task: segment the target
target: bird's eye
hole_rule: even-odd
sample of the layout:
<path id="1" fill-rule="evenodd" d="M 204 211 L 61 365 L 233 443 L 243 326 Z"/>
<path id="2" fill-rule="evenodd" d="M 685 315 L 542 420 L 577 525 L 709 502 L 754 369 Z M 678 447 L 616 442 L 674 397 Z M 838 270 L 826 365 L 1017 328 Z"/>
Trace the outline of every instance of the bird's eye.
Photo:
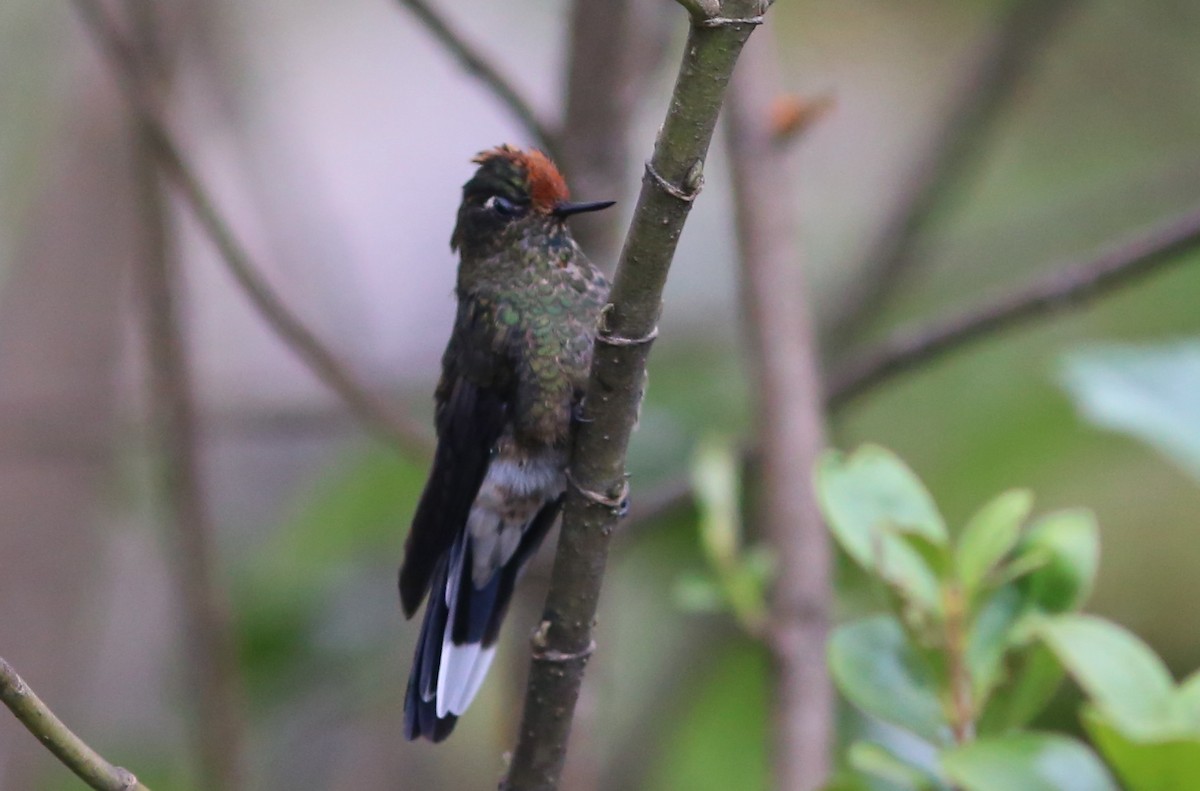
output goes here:
<path id="1" fill-rule="evenodd" d="M 503 197 L 497 195 L 493 195 L 486 200 L 483 205 L 485 209 L 491 210 L 504 217 L 514 217 L 521 213 L 520 207 Z"/>

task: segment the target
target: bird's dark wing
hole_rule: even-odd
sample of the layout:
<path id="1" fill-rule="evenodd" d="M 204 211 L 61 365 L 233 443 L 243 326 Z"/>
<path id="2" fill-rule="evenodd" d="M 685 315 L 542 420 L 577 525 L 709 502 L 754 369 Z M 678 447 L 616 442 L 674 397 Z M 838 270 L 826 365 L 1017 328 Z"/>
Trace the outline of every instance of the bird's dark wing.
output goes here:
<path id="1" fill-rule="evenodd" d="M 464 526 L 485 474 L 495 445 L 510 417 L 512 366 L 506 354 L 509 339 L 497 329 L 492 304 L 460 295 L 456 328 L 443 359 L 443 374 L 437 390 L 436 426 L 438 441 L 432 468 L 412 522 L 399 579 L 401 603 L 407 617 L 411 617 L 419 607 L 435 572 Z"/>
<path id="2" fill-rule="evenodd" d="M 448 394 L 438 411 L 438 443 L 431 471 L 412 522 L 399 579 L 401 601 L 406 616 L 411 617 L 420 605 L 435 571 L 464 525 L 488 466 L 491 450 L 499 437 L 507 418 L 508 402 L 497 390 L 477 386 L 462 376 L 447 386 Z"/>

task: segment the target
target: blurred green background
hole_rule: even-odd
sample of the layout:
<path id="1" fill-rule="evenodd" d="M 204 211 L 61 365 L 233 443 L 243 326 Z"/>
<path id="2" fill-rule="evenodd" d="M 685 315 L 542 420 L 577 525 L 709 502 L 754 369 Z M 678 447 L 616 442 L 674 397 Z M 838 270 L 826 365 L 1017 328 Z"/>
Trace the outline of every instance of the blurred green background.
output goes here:
<path id="1" fill-rule="evenodd" d="M 128 125 L 108 72 L 65 3 L 7 0 L 0 16 L 0 651 L 75 729 L 158 791 L 196 789 L 186 755 L 186 691 L 169 540 L 154 519 L 141 350 L 129 284 Z M 253 789 L 448 789 L 493 787 L 516 728 L 531 632 L 545 585 L 545 562 L 529 574 L 490 680 L 448 744 L 404 743 L 399 716 L 416 627 L 399 616 L 394 575 L 427 462 L 375 445 L 258 321 L 190 219 L 177 220 L 204 447 L 204 486 L 219 528 L 220 576 L 235 608 L 252 746 Z M 446 243 L 471 154 L 502 141 L 528 142 L 507 116 L 395 3 L 248 0 L 203 4 L 178 41 L 172 125 L 279 292 L 373 385 L 424 418 L 430 415 L 438 358 L 452 318 L 453 258 Z M 1144 636 L 1179 673 L 1199 667 L 1200 482 L 1147 445 L 1087 423 L 1061 384 L 1067 355 L 1100 342 L 1164 343 L 1200 335 L 1200 251 L 1169 270 L 1080 311 L 1012 331 L 890 383 L 832 417 L 830 441 L 845 448 L 869 440 L 897 450 L 927 483 L 953 526 L 1002 488 L 1031 487 L 1042 510 L 1079 504 L 1095 509 L 1103 530 L 1103 565 L 1092 607 Z M 918 249 L 917 265 L 871 322 L 869 337 L 994 293 L 1200 202 L 1200 2 L 1193 0 L 1081 0 L 1036 61 Z M 765 789 L 767 658 L 725 615 L 687 613 L 674 596 L 681 577 L 703 571 L 693 514 L 686 508 L 621 535 L 616 544 L 565 789 Z M 832 94 L 837 106 L 792 151 L 803 261 L 821 322 L 828 324 L 906 170 L 938 123 L 947 97 L 1002 5 L 985 0 L 793 0 L 772 9 L 788 88 L 802 95 Z M 728 182 L 719 139 L 672 272 L 647 400 L 630 459 L 635 498 L 686 473 L 694 445 L 711 433 L 744 436 L 750 424 L 738 316 Z M 562 89 L 566 4 L 534 0 L 464 2 L 446 8 L 547 109 Z M 646 81 L 632 136 L 635 160 L 648 156 L 686 28 L 682 11 L 663 0 L 645 8 L 665 30 L 668 53 Z M 0 789 L 78 788 L 15 723 L 0 717 Z M 869 600 L 844 573 L 843 615 Z M 622 195 L 618 196 L 627 219 L 636 182 Z M 1050 720 L 1073 725 L 1060 706 Z"/>

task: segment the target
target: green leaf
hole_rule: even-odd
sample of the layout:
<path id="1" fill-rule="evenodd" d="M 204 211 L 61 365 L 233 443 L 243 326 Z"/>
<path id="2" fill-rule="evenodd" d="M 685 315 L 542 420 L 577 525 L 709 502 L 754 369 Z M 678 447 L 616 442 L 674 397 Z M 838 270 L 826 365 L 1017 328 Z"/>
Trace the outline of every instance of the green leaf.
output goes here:
<path id="1" fill-rule="evenodd" d="M 846 770 L 838 770 L 820 789 L 820 791 L 878 791 L 868 779 L 856 773 Z"/>
<path id="2" fill-rule="evenodd" d="M 741 556 L 741 565 L 746 574 L 758 580 L 761 587 L 765 589 L 770 583 L 776 571 L 777 561 L 775 554 L 769 546 L 762 544 L 755 544 L 745 549 Z"/>
<path id="3" fill-rule="evenodd" d="M 1064 382 L 1084 415 L 1097 425 L 1131 435 L 1148 443 L 1200 479 L 1200 367 L 1200 341 L 1192 340 L 1153 346 L 1108 346 L 1075 353 L 1066 359 Z"/>
<path id="4" fill-rule="evenodd" d="M 937 543 L 946 543 L 947 534 L 944 522 L 928 492 L 914 473 L 891 451 L 875 445 L 864 445 L 848 457 L 834 450 L 822 455 L 817 468 L 818 488 L 823 506 L 830 521 L 841 525 L 855 551 L 847 550 L 853 556 L 869 557 L 872 534 L 882 526 L 890 526 L 902 531 L 918 533 Z"/>
<path id="5" fill-rule="evenodd" d="M 1048 565 L 1052 559 L 1052 553 L 1043 547 L 1029 546 L 1023 547 L 1019 545 L 1012 559 L 1001 566 L 997 576 L 996 585 L 1001 586 L 1019 580 Z"/>
<path id="6" fill-rule="evenodd" d="M 761 634 L 765 624 L 767 611 L 766 594 L 770 556 L 760 550 L 743 556 L 740 504 L 740 481 L 738 456 L 732 443 L 709 439 L 697 451 L 692 471 L 699 515 L 699 526 L 702 546 L 713 571 L 720 594 L 745 630 L 752 635 Z M 692 586 L 692 603 L 701 602 L 700 590 Z"/>
<path id="7" fill-rule="evenodd" d="M 1010 585 L 997 591 L 987 598 L 975 614 L 967 633 L 965 658 L 968 671 L 972 680 L 973 698 L 977 701 L 985 700 L 1001 676 L 1004 658 L 1012 646 L 1013 640 L 1012 631 L 1022 612 L 1023 600 L 1015 587 Z"/>
<path id="8" fill-rule="evenodd" d="M 837 685 L 846 698 L 867 713 L 913 732 L 934 743 L 942 742 L 949 732 L 938 697 L 937 684 L 930 670 L 908 641 L 901 625 L 891 616 L 877 616 L 841 626 L 834 633 L 828 646 L 830 670 Z"/>
<path id="9" fill-rule="evenodd" d="M 738 460 L 732 444 L 709 437 L 702 443 L 696 452 L 692 467 L 692 479 L 699 515 L 699 525 L 703 548 L 712 563 L 717 566 L 735 562 L 739 551 L 742 529 L 739 508 L 740 495 Z"/>
<path id="10" fill-rule="evenodd" d="M 940 606 L 937 574 L 918 549 L 901 538 L 902 534 L 914 534 L 939 547 L 945 547 L 948 538 L 945 525 L 930 496 L 917 477 L 894 454 L 878 446 L 866 445 L 848 457 L 834 451 L 827 452 L 818 463 L 816 474 L 818 496 L 831 531 L 840 545 L 863 568 L 875 574 L 892 586 L 910 603 L 927 612 L 936 612 Z"/>
<path id="11" fill-rule="evenodd" d="M 766 582 L 759 570 L 751 564 L 740 562 L 738 564 L 722 572 L 719 578 L 727 600 L 739 622 L 748 633 L 755 636 L 763 634 L 767 620 L 767 611 Z"/>
<path id="12" fill-rule="evenodd" d="M 1031 732 L 986 738 L 945 751 L 942 756 L 942 767 L 951 781 L 966 791 L 1119 791 L 1108 772 L 1092 751 L 1080 742 L 1063 736 Z"/>
<path id="13" fill-rule="evenodd" d="M 1200 732 L 1200 670 L 1190 676 L 1178 687 L 1176 695 L 1177 708 L 1184 720 Z"/>
<path id="14" fill-rule="evenodd" d="M 1094 517 L 1089 511 L 1076 509 L 1058 512 L 1044 516 L 1030 527 L 1020 545 L 1017 559 L 1029 552 L 1046 561 L 1024 577 L 1022 585 L 1029 602 L 1035 607 L 1047 613 L 1060 613 L 1078 609 L 1091 593 L 1099 564 L 1099 531 Z"/>
<path id="15" fill-rule="evenodd" d="M 695 613 L 711 613 L 726 610 L 728 605 L 723 592 L 717 580 L 707 575 L 695 571 L 679 574 L 672 589 L 672 597 L 678 607 L 686 612 Z"/>
<path id="16" fill-rule="evenodd" d="M 1017 543 L 1022 525 L 1031 512 L 1033 504 L 1033 494 L 1026 490 L 1012 490 L 1002 494 L 983 507 L 968 523 L 958 540 L 955 553 L 955 566 L 960 582 L 969 596 L 974 594 L 984 580 L 1000 563 Z"/>
<path id="17" fill-rule="evenodd" d="M 1081 713 L 1081 718 L 1094 743 L 1121 778 L 1127 791 L 1193 791 L 1200 787 L 1200 734 L 1144 741 L 1133 738 L 1115 727 L 1099 710 L 1087 705 Z"/>
<path id="18" fill-rule="evenodd" d="M 1045 708 L 1064 678 L 1064 671 L 1052 652 L 1038 641 L 1011 655 L 1006 662 L 1008 677 L 994 691 L 988 701 L 978 725 L 980 734 L 998 734 L 1025 726 Z"/>
<path id="19" fill-rule="evenodd" d="M 932 540 L 925 535 L 911 532 L 900 532 L 896 534 L 903 543 L 912 549 L 939 582 L 950 577 L 953 566 L 953 558 L 950 548 L 944 543 Z"/>
<path id="20" fill-rule="evenodd" d="M 1112 622 L 1093 616 L 1075 614 L 1046 619 L 1038 625 L 1037 632 L 1107 720 L 1129 736 L 1144 739 L 1170 734 L 1178 726 L 1173 680 L 1159 657 L 1135 635 Z"/>
<path id="21" fill-rule="evenodd" d="M 923 769 L 911 763 L 882 745 L 874 742 L 856 741 L 847 750 L 847 760 L 851 767 L 860 772 L 912 791 L 932 791 L 940 786 L 936 778 L 931 776 Z"/>

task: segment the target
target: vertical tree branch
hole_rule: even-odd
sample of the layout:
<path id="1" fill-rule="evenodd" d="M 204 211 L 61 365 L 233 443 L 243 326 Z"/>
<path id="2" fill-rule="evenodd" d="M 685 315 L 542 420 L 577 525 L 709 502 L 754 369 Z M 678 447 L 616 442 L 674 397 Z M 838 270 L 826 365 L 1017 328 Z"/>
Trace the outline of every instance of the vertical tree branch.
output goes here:
<path id="1" fill-rule="evenodd" d="M 1004 15 L 979 48 L 974 63 L 965 71 L 941 124 L 914 159 L 911 169 L 903 180 L 899 196 L 870 245 L 863 270 L 851 284 L 827 334 L 827 346 L 838 350 L 853 340 L 876 313 L 891 290 L 913 264 L 916 243 L 951 196 L 955 188 L 976 163 L 987 140 L 986 133 L 997 120 L 1076 0 L 1009 0 Z"/>
<path id="2" fill-rule="evenodd" d="M 533 641 L 533 654 L 522 722 L 508 777 L 501 787 L 510 791 L 551 791 L 557 787 L 585 665 L 593 649 L 592 632 L 610 539 L 626 494 L 624 459 L 640 402 L 646 362 L 660 312 L 662 292 L 675 248 L 692 202 L 701 185 L 704 160 L 736 58 L 766 7 L 760 0 L 729 0 L 693 8 L 691 29 L 668 112 L 647 171 L 601 325 L 585 402 L 586 416 L 575 436 L 563 522 L 542 623 Z"/>
<path id="3" fill-rule="evenodd" d="M 150 791 L 126 769 L 112 765 L 79 738 L 50 710 L 7 662 L 0 657 L 0 699 L 20 722 L 53 754 L 69 769 L 91 788 L 97 791 Z"/>
<path id="4" fill-rule="evenodd" d="M 824 444 L 823 407 L 815 338 L 810 317 L 794 219 L 797 203 L 782 146 L 773 140 L 769 117 L 772 100 L 781 93 L 769 29 L 748 45 L 734 75 L 725 113 L 726 128 L 733 182 L 736 229 L 742 269 L 741 284 L 755 393 L 761 479 L 761 530 L 777 561 L 766 638 L 773 657 L 774 787 L 783 791 L 810 791 L 823 784 L 828 771 L 835 724 L 834 698 L 824 659 L 831 599 L 831 552 L 811 481 L 815 461 Z"/>
<path id="5" fill-rule="evenodd" d="M 657 26 L 645 24 L 658 9 L 650 9 L 646 0 L 573 0 L 570 13 L 563 117 L 558 138 L 563 167 L 574 195 L 581 199 L 616 199 L 628 193 L 632 176 L 630 132 L 636 104 L 652 82 L 648 73 L 656 63 L 645 52 Z M 593 742 L 598 696 L 595 690 L 585 686 L 575 713 L 574 728 L 578 745 L 565 765 L 562 785 L 575 791 L 599 788 L 602 760 Z M 620 247 L 622 214 L 618 210 L 579 215 L 572 219 L 572 232 L 579 245 L 598 266 L 608 273 L 614 270 Z M 530 591 L 519 600 L 531 614 L 543 604 L 540 592 Z M 513 689 L 514 697 L 523 693 L 524 671 L 522 667 L 518 686 Z M 549 556 L 538 570 L 549 577 Z"/>
<path id="6" fill-rule="evenodd" d="M 153 132 L 140 117 L 136 122 L 135 176 L 143 245 L 135 265 L 135 280 L 141 305 L 150 380 L 153 433 L 160 459 L 162 504 L 175 550 L 174 575 L 183 614 L 186 658 L 192 679 L 196 749 L 200 767 L 200 788 L 229 791 L 242 787 L 243 732 L 241 696 L 229 608 L 215 576 L 216 540 L 202 491 L 191 375 L 177 303 L 178 279 L 170 237 L 168 213 L 158 170 Z M 135 28 L 137 62 L 144 85 L 162 73 L 161 64 L 154 63 L 154 7 L 149 0 L 127 0 Z"/>
<path id="7" fill-rule="evenodd" d="M 111 626 L 96 616 L 101 606 L 95 597 L 105 583 L 112 538 L 108 508 L 121 429 L 121 349 L 128 266 L 134 251 L 135 212 L 130 175 L 128 124 L 118 97 L 87 58 L 71 58 L 72 85 L 58 100 L 0 89 L 7 124 L 36 122 L 26 102 L 47 103 L 59 123 L 24 143 L 1 134 L 5 153 L 26 158 L 37 148 L 36 160 L 5 159 L 30 171 L 29 196 L 13 196 L 23 179 L 5 180 L 6 204 L 14 197 L 27 208 L 6 218 L 0 294 L 0 648 L 13 661 L 36 669 L 37 679 L 77 710 L 111 699 L 110 691 L 88 689 L 100 634 Z M 0 789 L 23 791 L 41 788 L 48 758 L 12 723 L 0 721 Z M 5 52 L 35 70 L 62 52 Z M 23 25 L 6 13 L 17 8 L 9 3 L 0 13 L 7 21 L 6 36 L 20 38 Z M 53 6 L 40 6 L 37 14 L 53 13 Z"/>

